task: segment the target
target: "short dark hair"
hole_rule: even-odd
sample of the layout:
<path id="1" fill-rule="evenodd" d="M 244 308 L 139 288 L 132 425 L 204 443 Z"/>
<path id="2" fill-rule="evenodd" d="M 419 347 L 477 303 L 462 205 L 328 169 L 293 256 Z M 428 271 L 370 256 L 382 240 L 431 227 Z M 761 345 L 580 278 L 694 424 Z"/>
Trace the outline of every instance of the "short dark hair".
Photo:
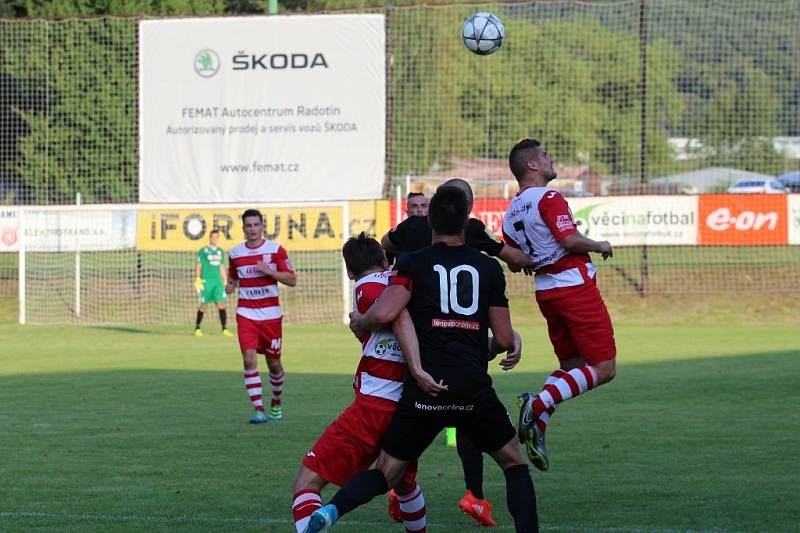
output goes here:
<path id="1" fill-rule="evenodd" d="M 209 237 L 215 234 L 220 234 L 221 231 L 218 229 L 214 229 L 209 232 Z"/>
<path id="2" fill-rule="evenodd" d="M 460 235 L 464 230 L 468 214 L 467 199 L 466 195 L 461 189 L 451 186 L 440 186 L 430 201 L 429 214 L 430 222 L 433 229 L 436 233 L 444 235 Z"/>
<path id="3" fill-rule="evenodd" d="M 537 158 L 541 149 L 541 143 L 535 139 L 525 138 L 515 144 L 511 150 L 509 156 L 509 166 L 512 173 L 518 180 L 522 178 L 527 168 L 528 161 Z"/>
<path id="4" fill-rule="evenodd" d="M 418 192 L 409 192 L 407 195 L 407 200 L 412 198 L 420 196 L 424 196 L 424 193 Z"/>
<path id="5" fill-rule="evenodd" d="M 349 238 L 342 248 L 342 253 L 347 269 L 351 271 L 356 277 L 362 276 L 366 271 L 376 267 L 384 268 L 385 256 L 380 244 L 377 240 L 368 236 L 365 232 L 361 231 L 357 236 Z"/>
<path id="6" fill-rule="evenodd" d="M 245 218 L 249 217 L 258 216 L 263 224 L 263 216 L 261 212 L 259 210 L 250 208 L 244 211 L 242 215 L 242 221 L 244 222 Z"/>

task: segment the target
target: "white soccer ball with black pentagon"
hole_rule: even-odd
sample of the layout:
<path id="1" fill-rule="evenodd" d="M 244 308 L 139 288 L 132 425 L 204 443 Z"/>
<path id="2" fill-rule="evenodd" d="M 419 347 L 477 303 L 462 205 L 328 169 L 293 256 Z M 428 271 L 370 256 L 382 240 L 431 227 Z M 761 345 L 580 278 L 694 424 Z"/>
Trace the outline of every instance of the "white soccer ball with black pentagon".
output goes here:
<path id="1" fill-rule="evenodd" d="M 462 36 L 465 46 L 472 52 L 479 55 L 488 55 L 497 51 L 501 46 L 505 37 L 505 29 L 503 24 L 497 16 L 487 12 L 479 12 L 468 17 L 463 26 L 462 31 Z"/>

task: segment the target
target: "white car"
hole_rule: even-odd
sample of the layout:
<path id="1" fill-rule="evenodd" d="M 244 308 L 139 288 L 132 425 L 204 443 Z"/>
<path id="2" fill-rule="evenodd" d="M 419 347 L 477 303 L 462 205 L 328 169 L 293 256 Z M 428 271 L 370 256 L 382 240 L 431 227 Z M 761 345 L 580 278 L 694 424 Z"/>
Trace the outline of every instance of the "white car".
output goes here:
<path id="1" fill-rule="evenodd" d="M 775 179 L 743 179 L 736 182 L 729 188 L 727 192 L 737 194 L 786 194 L 787 190 L 783 183 Z"/>

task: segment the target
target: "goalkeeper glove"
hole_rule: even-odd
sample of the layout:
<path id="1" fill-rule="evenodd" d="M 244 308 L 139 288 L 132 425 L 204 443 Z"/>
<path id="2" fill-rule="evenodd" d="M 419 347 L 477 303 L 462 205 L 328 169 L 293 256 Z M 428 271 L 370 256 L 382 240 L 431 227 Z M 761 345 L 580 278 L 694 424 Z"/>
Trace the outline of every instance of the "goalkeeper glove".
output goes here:
<path id="1" fill-rule="evenodd" d="M 194 284 L 196 291 L 202 291 L 203 287 L 203 282 L 201 278 L 196 276 Z"/>

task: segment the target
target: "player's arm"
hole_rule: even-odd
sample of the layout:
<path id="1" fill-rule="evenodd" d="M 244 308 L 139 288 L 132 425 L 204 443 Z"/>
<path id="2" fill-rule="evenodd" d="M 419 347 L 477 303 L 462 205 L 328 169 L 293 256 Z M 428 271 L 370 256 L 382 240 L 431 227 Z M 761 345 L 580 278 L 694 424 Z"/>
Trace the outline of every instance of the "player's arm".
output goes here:
<path id="1" fill-rule="evenodd" d="M 233 258 L 229 257 L 229 266 L 227 283 L 225 285 L 225 292 L 228 294 L 232 294 L 238 285 L 238 274 L 236 268 L 233 263 Z"/>
<path id="2" fill-rule="evenodd" d="M 476 220 L 476 222 L 470 222 L 470 246 L 491 256 L 497 257 L 507 263 L 513 272 L 518 272 L 520 269 L 533 266 L 533 260 L 518 247 L 514 247 L 504 243 L 496 236 L 481 222 Z"/>
<path id="3" fill-rule="evenodd" d="M 515 341 L 506 294 L 505 276 L 499 264 L 494 262 L 490 268 L 494 270 L 488 277 L 491 284 L 488 301 L 489 309 L 489 325 L 493 335 L 489 348 L 489 354 L 497 354 L 513 350 Z"/>
<path id="4" fill-rule="evenodd" d="M 408 370 L 417 382 L 420 387 L 425 393 L 435 397 L 441 392 L 447 390 L 447 385 L 441 380 L 437 383 L 432 376 L 422 368 L 418 340 L 412 319 L 407 311 L 404 308 L 395 320 L 392 325 L 393 332 L 398 341 L 403 352 Z"/>
<path id="5" fill-rule="evenodd" d="M 490 354 L 497 354 L 509 351 L 514 348 L 514 333 L 510 318 L 510 312 L 508 307 L 501 307 L 491 306 L 489 309 L 489 324 L 493 335 L 491 345 L 489 349 Z"/>
<path id="6" fill-rule="evenodd" d="M 296 272 L 290 271 L 283 272 L 276 269 L 274 271 L 270 266 L 259 261 L 256 265 L 259 271 L 281 283 L 291 287 L 295 286 L 297 282 Z"/>
<path id="7" fill-rule="evenodd" d="M 364 332 L 382 328 L 391 323 L 398 317 L 405 308 L 409 301 L 412 293 L 403 285 L 389 285 L 383 292 L 376 302 L 372 305 L 366 313 L 362 315 L 356 312 L 350 314 L 351 319 L 350 328 L 355 332 Z"/>
<path id="8" fill-rule="evenodd" d="M 227 285 L 227 271 L 223 262 L 219 267 L 221 280 L 223 285 Z"/>
<path id="9" fill-rule="evenodd" d="M 518 272 L 524 268 L 532 268 L 534 264 L 533 259 L 521 250 L 508 245 L 504 244 L 497 256 L 507 264 L 512 272 Z"/>
<path id="10" fill-rule="evenodd" d="M 591 252 L 600 253 L 605 260 L 613 256 L 613 251 L 609 241 L 596 241 L 580 234 L 577 230 L 575 232 L 568 235 L 558 241 L 561 246 L 569 252 L 574 253 L 586 253 Z"/>
<path id="11" fill-rule="evenodd" d="M 194 287 L 196 291 L 201 291 L 203 287 L 202 278 L 200 277 L 201 271 L 201 266 L 199 262 L 195 263 L 194 276 Z"/>
<path id="12" fill-rule="evenodd" d="M 516 330 L 512 330 L 513 334 L 513 347 L 509 349 L 506 355 L 499 363 L 503 370 L 507 371 L 515 367 L 521 358 L 522 346 L 522 338 Z M 494 338 L 489 336 L 489 343 L 488 347 L 489 355 L 489 360 L 494 359 L 498 353 L 493 351 L 493 346 Z"/>
<path id="13" fill-rule="evenodd" d="M 297 282 L 297 278 L 296 273 L 286 253 L 285 249 L 281 245 L 274 257 L 274 266 L 265 264 L 261 261 L 256 262 L 256 267 L 263 273 L 281 283 L 291 287 L 295 286 Z"/>
<path id="14" fill-rule="evenodd" d="M 541 199 L 538 207 L 543 220 L 560 246 L 571 253 L 583 253 L 594 252 L 602 254 L 603 259 L 608 259 L 614 255 L 609 241 L 596 241 L 581 234 L 578 230 L 566 201 L 561 194 L 556 191 L 550 191 Z"/>

